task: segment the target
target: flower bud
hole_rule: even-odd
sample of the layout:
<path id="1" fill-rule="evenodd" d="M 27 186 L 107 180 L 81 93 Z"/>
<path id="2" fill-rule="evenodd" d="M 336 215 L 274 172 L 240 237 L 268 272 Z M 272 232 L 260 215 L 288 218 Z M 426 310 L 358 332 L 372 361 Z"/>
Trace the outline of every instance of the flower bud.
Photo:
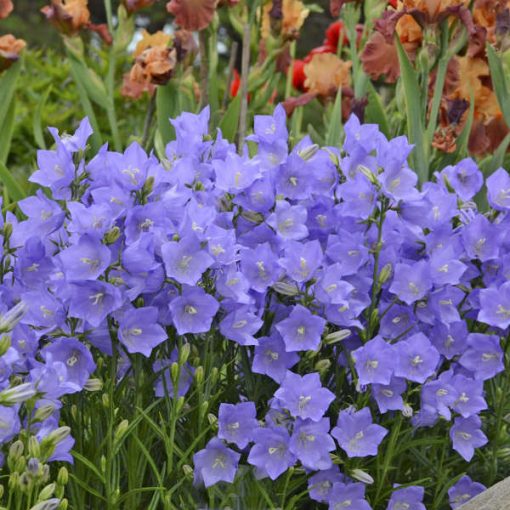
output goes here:
<path id="1" fill-rule="evenodd" d="M 193 469 L 190 465 L 186 464 L 182 467 L 185 477 L 192 479 L 194 474 Z"/>
<path id="2" fill-rule="evenodd" d="M 45 501 L 40 502 L 30 508 L 30 510 L 56 510 L 59 506 L 61 502 L 61 500 L 57 498 L 53 498 Z"/>
<path id="3" fill-rule="evenodd" d="M 317 153 L 319 149 L 319 145 L 315 144 L 313 144 L 298 152 L 298 154 L 304 161 L 308 161 L 310 159 Z"/>
<path id="4" fill-rule="evenodd" d="M 41 445 L 44 443 L 55 446 L 65 440 L 69 436 L 71 431 L 70 427 L 66 426 L 63 426 L 56 429 L 51 432 L 42 440 Z"/>
<path id="5" fill-rule="evenodd" d="M 103 393 L 102 396 L 102 403 L 104 408 L 108 409 L 110 404 L 110 399 L 108 394 L 107 393 Z"/>
<path id="6" fill-rule="evenodd" d="M 388 262 L 382 269 L 379 275 L 379 282 L 381 285 L 387 282 L 391 276 L 392 274 L 392 265 Z"/>
<path id="7" fill-rule="evenodd" d="M 100 465 L 101 471 L 102 473 L 106 473 L 106 457 L 103 455 L 101 455 L 100 461 Z"/>
<path id="8" fill-rule="evenodd" d="M 40 444 L 38 440 L 35 436 L 30 436 L 28 443 L 28 452 L 31 457 L 39 458 L 40 456 Z"/>
<path id="9" fill-rule="evenodd" d="M 0 338 L 0 356 L 3 356 L 11 346 L 11 339 L 10 335 L 2 335 Z"/>
<path id="10" fill-rule="evenodd" d="M 4 240 L 5 244 L 9 239 L 12 234 L 13 228 L 12 224 L 9 222 L 5 222 L 3 229 Z"/>
<path id="11" fill-rule="evenodd" d="M 24 449 L 24 445 L 22 441 L 21 440 L 17 440 L 9 447 L 8 458 L 10 460 L 15 461 L 23 455 Z"/>
<path id="12" fill-rule="evenodd" d="M 20 301 L 13 307 L 6 312 L 0 319 L 0 333 L 5 333 L 11 331 L 19 322 L 28 310 L 28 307 L 24 301 Z"/>
<path id="13" fill-rule="evenodd" d="M 179 380 L 180 368 L 178 363 L 174 362 L 173 362 L 170 369 L 172 382 L 173 382 L 174 386 L 177 387 Z"/>
<path id="14" fill-rule="evenodd" d="M 263 222 L 264 220 L 264 216 L 263 218 L 262 214 L 251 211 L 243 210 L 241 216 L 247 220 L 253 223 L 259 224 Z"/>
<path id="15" fill-rule="evenodd" d="M 404 404 L 404 409 L 403 407 L 402 413 L 404 417 L 409 418 L 413 416 L 413 411 L 412 407 L 408 404 Z"/>
<path id="16" fill-rule="evenodd" d="M 177 415 L 178 415 L 184 406 L 185 400 L 186 399 L 182 396 L 178 398 L 175 405 L 175 410 Z"/>
<path id="17" fill-rule="evenodd" d="M 214 414 L 210 413 L 207 416 L 208 421 L 209 423 L 213 428 L 213 429 L 217 427 L 217 424 L 218 420 L 216 416 Z"/>
<path id="18" fill-rule="evenodd" d="M 100 379 L 94 378 L 89 378 L 85 384 L 84 387 L 85 390 L 91 392 L 100 391 L 103 387 L 103 383 Z"/>
<path id="19" fill-rule="evenodd" d="M 378 185 L 378 182 L 376 177 L 372 171 L 367 167 L 363 165 L 358 165 L 357 167 L 357 171 L 361 173 L 374 185 Z"/>
<path id="20" fill-rule="evenodd" d="M 153 190 L 154 186 L 154 178 L 153 176 L 149 176 L 146 180 L 143 186 L 142 191 L 145 195 L 149 195 Z"/>
<path id="21" fill-rule="evenodd" d="M 55 409 L 54 405 L 50 403 L 49 403 L 40 407 L 35 411 L 33 419 L 36 422 L 41 422 L 45 420 L 50 417 L 53 413 Z"/>
<path id="22" fill-rule="evenodd" d="M 204 370 L 202 366 L 200 366 L 196 368 L 194 376 L 197 384 L 199 386 L 203 383 L 204 375 Z"/>
<path id="23" fill-rule="evenodd" d="M 325 343 L 330 345 L 341 341 L 347 338 L 351 335 L 351 331 L 348 329 L 342 329 L 328 334 L 325 338 Z"/>
<path id="24" fill-rule="evenodd" d="M 0 392 L 0 404 L 8 407 L 25 401 L 30 399 L 37 393 L 33 384 L 31 383 L 22 383 L 22 384 L 12 387 Z"/>
<path id="25" fill-rule="evenodd" d="M 40 501 L 44 501 L 49 499 L 53 494 L 56 488 L 56 484 L 54 482 L 52 483 L 47 485 L 43 488 L 39 494 L 38 500 Z"/>
<path id="26" fill-rule="evenodd" d="M 326 371 L 331 367 L 331 361 L 328 359 L 323 359 L 318 361 L 315 365 L 315 370 L 319 372 L 321 374 Z"/>
<path id="27" fill-rule="evenodd" d="M 120 422 L 115 431 L 114 436 L 114 445 L 118 445 L 127 431 L 129 426 L 129 422 L 126 418 Z"/>
<path id="28" fill-rule="evenodd" d="M 369 485 L 374 483 L 374 479 L 366 472 L 360 469 L 354 469 L 350 474 L 351 477 L 365 484 Z"/>
<path id="29" fill-rule="evenodd" d="M 191 349 L 191 347 L 189 343 L 184 343 L 186 344 L 183 344 L 179 351 L 178 361 L 181 366 L 185 364 L 187 361 L 189 357 Z"/>
<path id="30" fill-rule="evenodd" d="M 288 296 L 295 296 L 299 294 L 299 290 L 295 285 L 286 283 L 287 282 L 276 282 L 272 287 L 277 293 Z"/>
<path id="31" fill-rule="evenodd" d="M 106 245 L 110 245 L 115 243 L 119 238 L 121 234 L 120 228 L 117 226 L 115 226 L 104 234 L 104 242 Z"/>
<path id="32" fill-rule="evenodd" d="M 68 477 L 69 477 L 67 468 L 65 467 L 61 467 L 58 473 L 57 478 L 57 483 L 60 485 L 65 486 L 68 482 Z"/>
<path id="33" fill-rule="evenodd" d="M 60 505 L 58 508 L 58 510 L 67 510 L 68 508 L 68 500 L 65 498 L 61 500 Z"/>

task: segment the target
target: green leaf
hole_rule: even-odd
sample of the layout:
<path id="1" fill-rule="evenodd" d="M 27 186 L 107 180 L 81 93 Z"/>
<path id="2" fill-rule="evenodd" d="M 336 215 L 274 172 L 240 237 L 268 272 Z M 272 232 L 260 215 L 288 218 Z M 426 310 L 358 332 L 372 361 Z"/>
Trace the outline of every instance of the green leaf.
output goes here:
<path id="1" fill-rule="evenodd" d="M 492 156 L 490 156 L 482 161 L 479 166 L 482 171 L 487 178 L 489 176 L 499 168 L 503 166 L 504 159 L 506 155 L 508 148 L 510 144 L 510 133 L 508 133 L 502 141 Z"/>
<path id="2" fill-rule="evenodd" d="M 387 117 L 380 97 L 372 83 L 370 81 L 367 86 L 368 103 L 365 110 L 365 122 L 374 123 L 378 124 L 380 129 L 386 137 L 390 138 L 390 130 Z"/>
<path id="3" fill-rule="evenodd" d="M 486 48 L 490 70 L 492 83 L 494 87 L 498 102 L 504 117 L 506 124 L 510 127 L 510 95 L 507 81 L 501 60 L 491 45 L 487 44 Z"/>
<path id="4" fill-rule="evenodd" d="M 0 162 L 0 181 L 6 190 L 10 199 L 16 202 L 26 197 L 26 186 L 21 185 L 7 168 L 3 162 Z"/>
<path id="5" fill-rule="evenodd" d="M 339 147 L 342 130 L 341 106 L 342 94 L 341 87 L 337 92 L 330 119 L 326 135 L 326 146 L 332 146 Z"/>
<path id="6" fill-rule="evenodd" d="M 20 59 L 19 61 L 12 65 L 9 69 L 4 72 L 0 79 L 0 126 L 4 127 L 5 118 L 8 114 L 9 107 L 15 91 L 16 90 L 17 82 L 21 70 L 22 62 Z"/>
<path id="7" fill-rule="evenodd" d="M 241 94 L 237 94 L 237 96 L 231 101 L 224 114 L 222 118 L 219 126 L 221 130 L 224 137 L 229 141 L 233 142 L 238 129 L 241 101 Z"/>
<path id="8" fill-rule="evenodd" d="M 103 82 L 95 72 L 84 64 L 83 61 L 78 60 L 71 52 L 68 52 L 68 59 L 71 67 L 71 71 L 75 80 L 79 81 L 85 91 L 90 99 L 99 106 L 106 110 L 109 108 L 111 100 L 107 95 L 106 88 Z"/>
<path id="9" fill-rule="evenodd" d="M 156 106 L 158 129 L 163 145 L 165 145 L 171 140 L 175 139 L 175 131 L 170 122 L 170 118 L 177 116 L 180 111 L 180 103 L 178 83 L 171 79 L 166 85 L 157 87 L 156 96 Z"/>
<path id="10" fill-rule="evenodd" d="M 81 463 L 88 468 L 91 472 L 95 474 L 98 479 L 104 484 L 105 483 L 105 479 L 103 475 L 98 468 L 92 462 L 75 450 L 72 450 L 71 453 L 74 459 L 75 459 Z"/>
<path id="11" fill-rule="evenodd" d="M 46 143 L 44 138 L 42 122 L 42 113 L 48 98 L 52 90 L 51 84 L 41 96 L 34 114 L 32 125 L 33 129 L 34 138 L 36 142 L 40 149 L 46 149 Z"/>
<path id="12" fill-rule="evenodd" d="M 0 163 L 6 164 L 9 153 L 14 129 L 14 125 L 16 105 L 16 99 L 14 96 L 10 102 L 9 108 L 3 122 L 2 136 L 0 138 Z"/>
<path id="13" fill-rule="evenodd" d="M 403 86 L 407 120 L 407 129 L 409 141 L 415 146 L 411 156 L 415 171 L 417 172 L 420 182 L 424 182 L 429 178 L 428 171 L 427 150 L 425 146 L 425 139 L 424 116 L 421 106 L 423 102 L 420 93 L 420 88 L 417 73 L 413 67 L 398 37 L 395 37 L 401 72 L 401 79 Z"/>

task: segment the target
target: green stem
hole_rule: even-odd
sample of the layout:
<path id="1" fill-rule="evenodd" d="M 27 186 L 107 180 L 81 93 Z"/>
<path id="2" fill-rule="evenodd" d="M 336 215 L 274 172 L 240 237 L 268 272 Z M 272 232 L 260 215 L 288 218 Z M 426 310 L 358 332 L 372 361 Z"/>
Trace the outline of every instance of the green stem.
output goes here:
<path id="1" fill-rule="evenodd" d="M 115 105 L 115 81 L 116 57 L 113 43 L 109 51 L 108 74 L 107 73 L 106 85 L 109 102 L 107 110 L 107 114 L 113 138 L 114 147 L 116 151 L 122 151 L 122 145 L 118 127 Z"/>
<path id="2" fill-rule="evenodd" d="M 389 442 L 385 452 L 383 463 L 382 472 L 378 477 L 377 486 L 373 507 L 375 508 L 379 508 L 380 498 L 383 488 L 388 485 L 386 479 L 386 477 L 392 461 L 395 447 L 397 442 L 401 427 L 402 421 L 402 415 L 400 412 L 396 421 L 391 430 Z"/>

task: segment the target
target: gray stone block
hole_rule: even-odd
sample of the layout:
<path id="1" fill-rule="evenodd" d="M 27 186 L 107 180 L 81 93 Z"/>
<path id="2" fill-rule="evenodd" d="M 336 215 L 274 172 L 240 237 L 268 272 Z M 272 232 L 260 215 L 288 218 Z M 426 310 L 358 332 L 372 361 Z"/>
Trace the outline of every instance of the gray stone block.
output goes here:
<path id="1" fill-rule="evenodd" d="M 469 501 L 465 504 L 458 508 L 458 510 L 510 510 L 510 476 Z"/>

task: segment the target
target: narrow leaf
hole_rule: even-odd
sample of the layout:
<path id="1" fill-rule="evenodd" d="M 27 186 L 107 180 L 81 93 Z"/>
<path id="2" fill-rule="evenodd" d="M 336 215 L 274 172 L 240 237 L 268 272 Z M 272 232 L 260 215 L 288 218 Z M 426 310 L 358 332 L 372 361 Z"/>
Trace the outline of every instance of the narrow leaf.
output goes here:
<path id="1" fill-rule="evenodd" d="M 422 103 L 422 99 L 420 96 L 420 89 L 417 74 L 410 61 L 398 37 L 396 37 L 395 41 L 397 48 L 401 73 L 401 78 L 404 90 L 407 120 L 407 129 L 409 140 L 415 147 L 411 155 L 413 162 L 415 171 L 417 172 L 420 182 L 426 181 L 428 177 L 428 166 L 425 143 L 424 115 L 421 107 Z"/>
<path id="2" fill-rule="evenodd" d="M 9 108 L 3 122 L 2 136 L 0 138 L 0 163 L 6 164 L 9 153 L 14 129 L 14 125 L 16 105 L 16 99 L 14 96 L 10 102 Z"/>
<path id="3" fill-rule="evenodd" d="M 237 131 L 239 120 L 241 101 L 241 95 L 237 94 L 236 96 L 230 103 L 222 118 L 219 126 L 221 130 L 224 137 L 228 140 L 232 142 L 235 140 L 235 136 Z"/>
<path id="4" fill-rule="evenodd" d="M 10 199 L 16 202 L 26 197 L 26 191 L 25 193 L 26 186 L 21 185 L 7 168 L 3 162 L 0 162 L 0 181 L 6 190 Z"/>
<path id="5" fill-rule="evenodd" d="M 12 65 L 8 70 L 4 72 L 0 79 L 0 126 L 4 127 L 6 118 L 8 114 L 11 102 L 17 85 L 17 81 L 21 70 L 22 62 L 20 59 L 19 61 Z"/>
<path id="6" fill-rule="evenodd" d="M 42 122 L 42 113 L 48 98 L 53 88 L 50 85 L 41 96 L 34 114 L 32 125 L 33 129 L 34 138 L 37 144 L 40 149 L 46 149 L 46 143 L 44 138 Z"/>
<path id="7" fill-rule="evenodd" d="M 175 81 L 171 80 L 166 85 L 157 87 L 156 106 L 158 129 L 160 135 L 163 143 L 165 145 L 171 140 L 175 139 L 175 131 L 169 120 L 174 117 L 180 112 L 180 103 L 178 85 Z"/>
<path id="8" fill-rule="evenodd" d="M 337 92 L 331 115 L 330 121 L 328 127 L 326 135 L 326 146 L 332 146 L 339 147 L 342 128 L 341 108 L 342 92 L 340 87 Z"/>
<path id="9" fill-rule="evenodd" d="M 498 102 L 504 117 L 506 124 L 510 127 L 510 95 L 507 81 L 501 59 L 496 53 L 492 45 L 487 44 L 486 48 L 490 70 L 492 83 L 494 87 Z"/>

